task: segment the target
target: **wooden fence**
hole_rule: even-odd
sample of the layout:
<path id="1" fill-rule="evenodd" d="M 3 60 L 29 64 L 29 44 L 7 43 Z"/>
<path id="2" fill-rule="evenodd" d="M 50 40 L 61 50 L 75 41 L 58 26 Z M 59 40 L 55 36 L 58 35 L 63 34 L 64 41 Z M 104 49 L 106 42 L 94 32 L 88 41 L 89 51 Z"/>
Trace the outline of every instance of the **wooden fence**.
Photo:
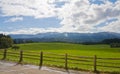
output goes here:
<path id="1" fill-rule="evenodd" d="M 68 55 L 67 53 L 65 54 L 58 54 L 47 52 L 42 53 L 44 52 L 40 52 L 36 53 L 38 52 L 25 51 L 13 52 L 5 50 L 4 49 L 3 53 L 0 53 L 0 56 L 2 56 L 2 60 L 7 60 L 5 59 L 9 56 L 12 56 L 13 58 L 13 56 L 17 58 L 18 60 L 18 64 L 22 64 L 24 62 L 25 58 L 28 58 L 34 60 L 38 60 L 39 62 L 39 70 L 43 65 L 43 64 L 45 61 L 50 62 L 62 63 L 63 66 L 61 67 L 63 67 L 67 70 L 70 68 L 69 65 L 78 65 L 79 67 L 79 64 L 89 66 L 93 68 L 91 69 L 95 72 L 99 71 L 98 70 L 97 67 L 101 67 L 114 68 L 120 69 L 120 58 L 99 58 L 95 55 L 91 57 L 89 56 L 82 56 Z M 107 62 L 110 60 L 115 61 L 119 61 L 119 62 L 113 62 L 115 63 L 109 62 Z M 111 65 L 105 65 L 108 64 L 118 64 L 114 66 L 113 65 L 109 66 Z M 108 60 L 108 61 L 99 61 L 101 60 Z M 103 65 L 99 63 L 104 63 L 104 65 Z M 86 62 L 88 63 L 85 63 Z"/>

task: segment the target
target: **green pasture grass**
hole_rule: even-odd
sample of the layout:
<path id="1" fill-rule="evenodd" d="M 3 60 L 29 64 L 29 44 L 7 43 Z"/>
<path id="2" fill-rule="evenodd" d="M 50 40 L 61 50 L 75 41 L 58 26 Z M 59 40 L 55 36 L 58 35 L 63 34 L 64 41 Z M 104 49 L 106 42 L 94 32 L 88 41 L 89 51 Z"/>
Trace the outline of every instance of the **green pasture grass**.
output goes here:
<path id="1" fill-rule="evenodd" d="M 18 52 L 19 54 L 19 50 L 22 50 L 23 50 L 24 53 L 28 54 L 37 55 L 39 56 L 41 51 L 43 52 L 44 56 L 49 56 L 53 57 L 64 58 L 64 56 L 57 56 L 49 54 L 47 54 L 47 52 L 63 55 L 65 55 L 67 53 L 68 55 L 85 56 L 94 57 L 95 54 L 97 57 L 98 58 L 120 58 L 120 48 L 110 48 L 110 46 L 108 45 L 103 44 L 97 45 L 86 45 L 78 44 L 62 43 L 29 43 L 27 44 L 16 44 L 21 47 L 20 48 L 20 49 L 18 50 L 14 50 L 10 48 L 7 50 L 10 52 Z M 80 62 L 72 60 L 68 60 L 68 67 L 72 69 L 81 70 L 88 70 L 93 71 L 93 64 L 94 59 L 89 59 L 92 61 L 90 62 Z M 44 57 L 43 59 L 53 60 L 57 61 L 61 61 L 64 63 L 56 62 L 55 62 L 43 60 L 43 64 L 49 66 L 53 66 L 60 67 L 64 68 L 64 64 L 65 60 L 63 59 L 52 58 L 48 58 Z M 117 64 L 102 63 L 96 63 L 100 65 L 113 66 L 120 66 L 120 60 L 96 60 L 99 62 L 99 61 L 102 62 L 119 63 Z M 120 69 L 119 68 L 115 68 L 101 67 L 99 67 L 98 65 L 97 70 L 107 72 L 120 72 Z M 32 64 L 39 65 L 39 60 L 35 60 L 26 58 L 23 58 L 23 62 L 27 64 L 27 63 Z M 7 59 L 10 60 L 18 62 L 16 61 L 20 60 L 16 57 L 11 56 L 7 56 Z M 86 65 L 82 65 L 82 63 L 87 64 L 91 64 L 92 66 Z M 70 64 L 72 63 L 81 63 L 79 64 Z M 2 55 L 0 55 L 0 58 L 2 58 Z M 34 56 L 29 56 L 32 57 L 34 58 Z M 40 58 L 38 57 L 37 57 L 38 59 Z"/>

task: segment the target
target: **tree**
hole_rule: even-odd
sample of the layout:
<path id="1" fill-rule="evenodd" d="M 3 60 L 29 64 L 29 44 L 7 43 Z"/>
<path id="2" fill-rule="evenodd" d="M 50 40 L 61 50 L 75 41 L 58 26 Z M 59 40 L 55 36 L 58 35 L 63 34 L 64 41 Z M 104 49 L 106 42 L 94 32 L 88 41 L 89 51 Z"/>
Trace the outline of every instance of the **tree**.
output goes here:
<path id="1" fill-rule="evenodd" d="M 8 48 L 12 46 L 13 42 L 12 38 L 10 36 L 6 35 L 0 34 L 0 48 Z"/>
<path id="2" fill-rule="evenodd" d="M 106 39 L 102 41 L 102 43 L 107 44 L 109 44 L 111 48 L 120 47 L 120 39 L 116 38 L 112 39 Z"/>
<path id="3" fill-rule="evenodd" d="M 102 43 L 107 44 L 116 43 L 120 43 L 120 39 L 116 38 L 112 38 L 114 39 L 106 39 L 102 41 Z"/>

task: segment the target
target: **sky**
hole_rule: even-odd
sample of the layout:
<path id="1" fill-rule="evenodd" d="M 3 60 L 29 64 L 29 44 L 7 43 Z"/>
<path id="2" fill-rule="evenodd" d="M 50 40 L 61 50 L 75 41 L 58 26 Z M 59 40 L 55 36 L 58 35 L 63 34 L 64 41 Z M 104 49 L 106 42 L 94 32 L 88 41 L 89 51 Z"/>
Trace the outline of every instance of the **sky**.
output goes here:
<path id="1" fill-rule="evenodd" d="M 105 32 L 113 32 L 120 33 L 120 0 L 0 0 L 0 33 L 9 34 L 33 34 L 51 32 L 57 32 L 61 33 L 66 32 L 88 33 Z"/>

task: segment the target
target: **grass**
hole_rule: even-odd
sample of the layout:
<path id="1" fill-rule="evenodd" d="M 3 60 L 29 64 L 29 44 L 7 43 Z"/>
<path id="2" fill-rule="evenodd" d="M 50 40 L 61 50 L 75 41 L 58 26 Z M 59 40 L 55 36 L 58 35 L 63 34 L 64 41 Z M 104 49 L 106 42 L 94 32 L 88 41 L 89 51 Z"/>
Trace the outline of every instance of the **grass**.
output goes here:
<path id="1" fill-rule="evenodd" d="M 43 51 L 45 53 L 49 52 L 58 54 L 62 54 L 64 55 L 66 53 L 70 55 L 83 56 L 92 56 L 97 55 L 98 59 L 99 57 L 102 58 L 120 58 L 120 48 L 110 48 L 110 46 L 108 45 L 84 45 L 78 44 L 62 43 L 29 43 L 27 44 L 18 44 L 19 47 L 20 45 L 20 50 L 22 50 L 26 51 L 26 54 L 28 50 L 29 51 L 31 51 L 39 53 L 39 52 Z M 77 69 L 92 70 L 93 72 L 93 66 L 91 66 L 79 64 L 75 65 L 76 64 L 68 64 L 68 67 L 73 69 Z M 120 72 L 120 69 L 118 68 L 98 67 L 96 68 L 100 71 L 116 72 Z M 44 65 L 55 66 L 60 67 L 64 67 L 64 63 L 54 62 L 48 61 L 44 61 Z M 34 60 L 30 59 L 24 58 L 24 63 L 29 63 L 38 65 L 39 64 L 39 60 Z M 120 60 L 116 61 L 112 60 L 96 60 L 99 61 L 104 62 L 119 63 L 120 61 Z M 100 65 L 115 66 L 120 66 L 120 64 L 111 64 L 101 63 L 97 63 Z M 16 61 L 20 60 L 16 57 L 9 56 L 8 58 L 7 56 L 7 59 L 15 61 Z M 61 59 L 45 58 L 43 59 L 53 60 L 60 61 L 64 62 L 65 61 Z M 91 64 L 93 65 L 93 62 L 79 62 L 80 63 Z M 79 63 L 76 61 L 72 60 L 68 60 L 68 62 L 77 63 Z M 9 48 L 9 51 L 15 52 L 19 52 L 14 50 L 12 50 L 14 49 Z M 45 56 L 52 56 L 56 57 L 53 55 L 49 54 L 45 54 Z M 64 58 L 64 56 L 55 56 L 59 58 L 60 57 Z M 37 55 L 36 53 L 27 53 L 30 54 Z M 93 61 L 93 59 L 90 60 Z M 1 59 L 1 55 L 0 57 Z M 32 55 L 31 57 L 33 57 Z M 39 57 L 37 58 L 39 59 Z"/>

